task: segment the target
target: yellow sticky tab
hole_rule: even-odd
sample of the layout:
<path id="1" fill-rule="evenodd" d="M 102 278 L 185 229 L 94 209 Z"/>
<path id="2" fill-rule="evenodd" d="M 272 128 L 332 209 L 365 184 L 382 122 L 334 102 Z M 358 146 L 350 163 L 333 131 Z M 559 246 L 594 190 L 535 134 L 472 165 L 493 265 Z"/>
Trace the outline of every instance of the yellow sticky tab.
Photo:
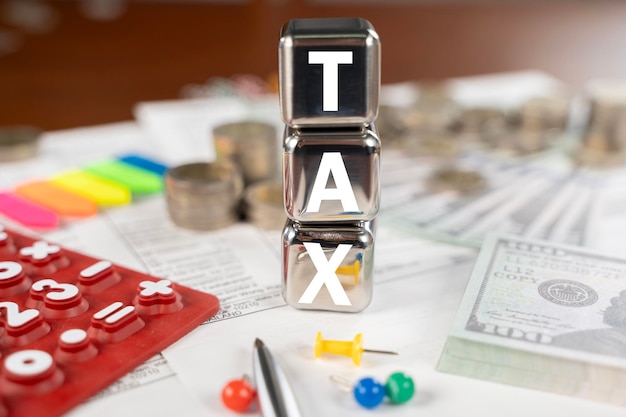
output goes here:
<path id="1" fill-rule="evenodd" d="M 108 181 L 83 171 L 72 171 L 60 175 L 52 179 L 50 182 L 58 186 L 75 193 L 83 196 L 94 201 L 99 205 L 104 206 L 109 206 L 124 205 L 130 203 L 131 199 L 131 191 L 125 186 Z"/>
<path id="2" fill-rule="evenodd" d="M 58 214 L 62 216 L 85 217 L 93 215 L 97 213 L 97 206 L 94 201 L 78 194 L 55 185 L 47 181 L 32 182 L 18 186 L 15 190 L 16 194 L 50 209 Z"/>

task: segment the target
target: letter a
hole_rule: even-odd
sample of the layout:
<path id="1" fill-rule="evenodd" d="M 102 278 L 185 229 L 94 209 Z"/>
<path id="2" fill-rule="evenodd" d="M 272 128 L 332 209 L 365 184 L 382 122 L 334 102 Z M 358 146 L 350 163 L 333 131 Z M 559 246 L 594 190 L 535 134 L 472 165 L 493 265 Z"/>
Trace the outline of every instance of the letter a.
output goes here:
<path id="1" fill-rule="evenodd" d="M 341 284 L 335 272 L 352 247 L 352 245 L 346 244 L 340 244 L 329 260 L 327 260 L 320 243 L 304 242 L 304 245 L 313 263 L 317 270 L 316 274 L 302 295 L 298 302 L 306 304 L 311 304 L 325 284 L 335 305 L 351 305 L 350 301 Z"/>
<path id="2" fill-rule="evenodd" d="M 340 152 L 335 152 L 323 153 L 321 160 L 306 210 L 309 212 L 319 212 L 320 206 L 322 200 L 341 200 L 342 206 L 344 212 L 359 212 L 359 208 Z M 336 188 L 326 188 L 329 176 L 332 173 L 335 182 Z"/>

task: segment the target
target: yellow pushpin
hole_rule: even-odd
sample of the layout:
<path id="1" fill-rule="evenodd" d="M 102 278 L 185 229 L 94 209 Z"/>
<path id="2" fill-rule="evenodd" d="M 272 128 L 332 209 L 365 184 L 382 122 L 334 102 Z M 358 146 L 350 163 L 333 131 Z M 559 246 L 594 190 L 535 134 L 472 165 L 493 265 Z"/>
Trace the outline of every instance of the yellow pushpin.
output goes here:
<path id="1" fill-rule="evenodd" d="M 354 280 L 353 285 L 358 285 L 359 281 L 360 261 L 358 259 L 351 265 L 341 265 L 335 270 L 336 274 L 341 275 L 354 275 Z"/>
<path id="2" fill-rule="evenodd" d="M 318 332 L 316 337 L 315 348 L 315 357 L 319 358 L 323 352 L 342 355 L 351 357 L 353 362 L 356 366 L 360 366 L 362 354 L 363 352 L 387 354 L 397 355 L 397 352 L 377 350 L 364 349 L 362 343 L 362 334 L 358 333 L 352 341 L 328 340 L 323 340 L 321 332 Z"/>

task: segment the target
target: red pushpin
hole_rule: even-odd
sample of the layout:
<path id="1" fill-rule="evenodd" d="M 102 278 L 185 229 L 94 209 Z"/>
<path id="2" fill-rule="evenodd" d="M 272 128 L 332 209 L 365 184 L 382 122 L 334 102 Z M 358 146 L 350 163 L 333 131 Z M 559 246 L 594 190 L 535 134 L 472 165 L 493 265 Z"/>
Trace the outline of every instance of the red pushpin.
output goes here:
<path id="1" fill-rule="evenodd" d="M 322 339 L 322 335 L 319 331 L 316 336 L 315 349 L 315 357 L 319 358 L 322 353 L 332 353 L 351 357 L 355 365 L 360 366 L 362 354 L 364 352 L 398 355 L 396 352 L 378 350 L 364 349 L 362 343 L 362 334 L 358 333 L 352 341 L 326 340 Z"/>
<path id="2" fill-rule="evenodd" d="M 232 411 L 243 412 L 248 409 L 256 397 L 256 391 L 251 384 L 248 376 L 244 375 L 241 379 L 235 379 L 228 382 L 222 390 L 221 397 L 223 404 Z"/>

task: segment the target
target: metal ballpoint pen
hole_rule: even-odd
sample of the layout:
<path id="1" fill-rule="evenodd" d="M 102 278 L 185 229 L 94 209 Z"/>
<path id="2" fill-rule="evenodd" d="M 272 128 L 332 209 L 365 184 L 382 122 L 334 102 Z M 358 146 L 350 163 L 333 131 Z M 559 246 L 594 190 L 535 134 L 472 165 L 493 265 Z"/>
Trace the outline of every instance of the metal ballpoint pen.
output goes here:
<path id="1" fill-rule="evenodd" d="M 261 340 L 257 338 L 254 343 L 253 358 L 253 363 L 254 375 L 258 398 L 261 411 L 264 417 L 301 417 L 301 413 L 290 385 L 283 371 L 273 357 L 269 350 Z"/>

